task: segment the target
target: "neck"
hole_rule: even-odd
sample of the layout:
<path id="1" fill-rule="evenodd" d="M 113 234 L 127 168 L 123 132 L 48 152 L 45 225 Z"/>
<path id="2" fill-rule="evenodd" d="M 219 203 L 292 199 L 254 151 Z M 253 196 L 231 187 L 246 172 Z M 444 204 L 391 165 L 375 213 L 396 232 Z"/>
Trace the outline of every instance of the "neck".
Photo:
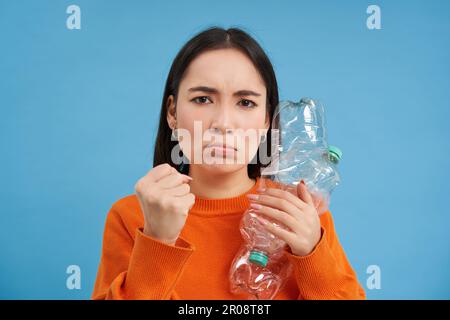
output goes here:
<path id="1" fill-rule="evenodd" d="M 236 172 L 228 173 L 215 173 L 201 169 L 197 166 L 191 164 L 189 170 L 189 175 L 194 179 L 189 183 L 191 192 L 195 195 L 199 197 L 211 199 L 221 199 L 239 196 L 247 191 L 255 185 L 256 180 L 248 177 L 247 168 L 246 166 Z"/>

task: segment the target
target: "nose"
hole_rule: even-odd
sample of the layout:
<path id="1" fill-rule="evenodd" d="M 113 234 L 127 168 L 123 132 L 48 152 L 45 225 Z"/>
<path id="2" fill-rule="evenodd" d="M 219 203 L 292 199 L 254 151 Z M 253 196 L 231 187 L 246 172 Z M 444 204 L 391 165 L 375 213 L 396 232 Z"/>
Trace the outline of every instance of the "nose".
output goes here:
<path id="1" fill-rule="evenodd" d="M 215 133 L 223 135 L 232 134 L 234 130 L 234 125 L 232 115 L 230 109 L 232 108 L 230 108 L 225 105 L 222 105 L 217 107 L 217 111 L 212 122 L 211 123 L 211 128 Z"/>

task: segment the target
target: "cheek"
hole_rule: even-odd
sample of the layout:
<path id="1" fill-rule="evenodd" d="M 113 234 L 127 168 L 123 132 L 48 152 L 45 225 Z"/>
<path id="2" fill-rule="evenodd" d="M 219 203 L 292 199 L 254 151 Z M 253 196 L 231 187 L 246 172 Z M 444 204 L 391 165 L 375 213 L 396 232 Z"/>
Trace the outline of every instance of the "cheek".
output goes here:
<path id="1" fill-rule="evenodd" d="M 191 154 L 193 149 L 194 143 L 194 127 L 192 122 L 181 123 L 180 121 L 179 126 L 181 128 L 183 128 L 182 132 L 182 136 L 178 138 L 179 144 L 179 145 L 185 156 L 190 160 L 192 159 L 192 158 Z"/>
<path id="2" fill-rule="evenodd" d="M 176 107 L 177 109 L 177 127 L 183 129 L 180 130 L 179 145 L 185 156 L 190 160 L 192 159 L 192 153 L 194 145 L 194 127 L 195 121 L 202 121 L 201 114 L 198 110 L 192 107 L 190 103 L 179 102 L 184 98 L 180 97 Z"/>
<path id="3" fill-rule="evenodd" d="M 189 159 L 190 163 L 199 163 L 202 157 L 205 135 L 204 131 L 207 124 L 204 120 L 198 118 L 192 115 L 188 115 L 183 118 L 180 117 L 180 121 L 178 123 L 179 127 L 182 128 L 183 136 L 179 138 L 179 145 L 185 156 Z"/>
<path id="4" fill-rule="evenodd" d="M 242 145 L 246 147 L 241 150 L 245 153 L 245 162 L 250 162 L 256 154 L 260 144 L 261 140 L 261 135 L 264 133 L 265 115 L 263 112 L 254 113 L 254 114 L 244 117 L 240 126 L 247 134 L 240 138 Z"/>

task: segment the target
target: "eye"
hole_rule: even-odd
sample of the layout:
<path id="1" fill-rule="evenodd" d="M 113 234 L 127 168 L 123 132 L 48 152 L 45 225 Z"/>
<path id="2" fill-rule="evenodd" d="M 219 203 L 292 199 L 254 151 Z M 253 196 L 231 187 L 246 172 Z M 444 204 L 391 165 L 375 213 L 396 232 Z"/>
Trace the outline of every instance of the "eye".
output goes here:
<path id="1" fill-rule="evenodd" d="M 253 108 L 257 106 L 253 101 L 245 99 L 242 99 L 239 103 L 246 108 Z"/>
<path id="2" fill-rule="evenodd" d="M 198 104 L 205 104 L 209 101 L 210 102 L 212 102 L 209 97 L 205 96 L 199 96 L 201 97 L 197 97 L 191 100 L 192 101 Z"/>

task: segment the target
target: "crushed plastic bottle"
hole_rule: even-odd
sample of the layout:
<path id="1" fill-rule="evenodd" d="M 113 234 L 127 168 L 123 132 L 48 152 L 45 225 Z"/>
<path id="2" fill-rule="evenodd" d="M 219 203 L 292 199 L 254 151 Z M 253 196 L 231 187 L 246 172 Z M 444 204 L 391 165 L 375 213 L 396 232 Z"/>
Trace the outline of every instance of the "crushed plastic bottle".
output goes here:
<path id="1" fill-rule="evenodd" d="M 276 110 L 272 123 L 272 128 L 278 128 L 278 140 L 273 145 L 272 152 L 273 164 L 261 172 L 262 176 L 272 175 L 274 181 L 284 184 L 285 188 L 295 193 L 296 185 L 303 179 L 309 191 L 312 195 L 319 214 L 323 214 L 329 208 L 330 195 L 334 189 L 340 182 L 340 177 L 337 165 L 343 156 L 341 150 L 335 146 L 328 145 L 325 114 L 322 104 L 309 98 L 303 98 L 297 103 L 290 101 L 281 101 Z"/>
<path id="2" fill-rule="evenodd" d="M 340 177 L 337 166 L 342 156 L 342 152 L 336 146 L 328 146 L 327 141 L 324 107 L 316 101 L 308 98 L 303 98 L 297 103 L 290 101 L 281 101 L 275 111 L 272 126 L 272 139 L 276 139 L 272 144 L 272 164 L 268 167 L 262 169 L 259 187 L 266 187 L 270 180 L 276 183 L 277 188 L 296 194 L 297 184 L 303 179 L 312 196 L 318 213 L 322 214 L 328 210 L 331 192 L 340 183 Z M 240 229 L 244 242 L 233 260 L 229 274 L 231 292 L 238 294 L 245 293 L 249 299 L 273 299 L 283 287 L 293 270 L 292 266 L 284 253 L 285 242 L 267 231 L 258 218 L 258 214 L 250 207 L 245 211 L 240 224 Z M 265 220 L 282 228 L 288 228 L 265 216 Z"/>
<path id="3" fill-rule="evenodd" d="M 240 224 L 240 230 L 245 242 L 236 255 L 230 270 L 231 290 L 235 294 L 246 293 L 249 299 L 254 299 L 263 300 L 273 299 L 282 287 L 292 271 L 292 267 L 284 253 L 285 242 L 267 231 L 260 221 L 252 208 L 249 208 L 244 214 Z M 265 220 L 283 227 L 270 219 Z M 260 178 L 260 186 L 262 186 L 261 182 Z"/>
<path id="4" fill-rule="evenodd" d="M 297 171 L 300 177 L 304 180 L 309 192 L 312 194 L 314 204 L 319 214 L 320 215 L 326 212 L 329 208 L 331 194 L 334 189 L 340 182 L 340 176 L 337 166 L 342 157 L 342 153 L 339 148 L 330 145 L 326 149 L 320 148 L 313 150 L 305 154 L 303 158 L 299 159 L 297 166 Z"/>

